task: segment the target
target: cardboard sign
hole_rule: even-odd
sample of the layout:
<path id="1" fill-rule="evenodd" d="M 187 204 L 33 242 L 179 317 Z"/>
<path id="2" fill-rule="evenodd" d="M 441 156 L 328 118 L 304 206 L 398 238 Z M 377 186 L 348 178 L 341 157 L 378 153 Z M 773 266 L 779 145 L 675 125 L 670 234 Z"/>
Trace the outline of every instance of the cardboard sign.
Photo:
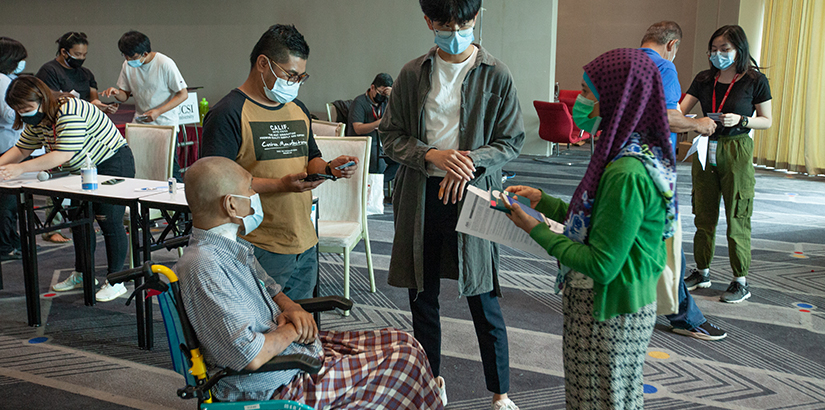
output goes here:
<path id="1" fill-rule="evenodd" d="M 178 116 L 179 124 L 183 125 L 196 124 L 200 122 L 197 93 L 193 91 L 189 92 L 186 100 L 175 108 L 178 112 Z"/>

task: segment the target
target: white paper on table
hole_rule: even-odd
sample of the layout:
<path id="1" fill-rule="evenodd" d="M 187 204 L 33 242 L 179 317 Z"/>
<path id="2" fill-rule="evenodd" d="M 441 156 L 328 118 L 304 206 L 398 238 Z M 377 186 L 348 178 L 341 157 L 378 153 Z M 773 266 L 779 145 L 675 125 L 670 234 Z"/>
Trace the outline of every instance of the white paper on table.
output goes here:
<path id="1" fill-rule="evenodd" d="M 514 224 L 505 213 L 490 207 L 490 198 L 489 193 L 474 186 L 468 186 L 464 201 L 464 205 L 459 216 L 456 231 L 528 252 L 536 256 L 546 259 L 552 259 L 549 254 L 525 232 Z M 546 221 L 550 227 L 551 231 L 561 234 L 564 228 L 562 224 L 545 217 Z"/>
<path id="2" fill-rule="evenodd" d="M 697 153 L 701 166 L 704 171 L 706 165 L 708 145 L 709 141 L 709 137 L 704 135 L 700 135 L 694 138 L 692 145 L 682 162 L 683 162 L 694 153 Z"/>

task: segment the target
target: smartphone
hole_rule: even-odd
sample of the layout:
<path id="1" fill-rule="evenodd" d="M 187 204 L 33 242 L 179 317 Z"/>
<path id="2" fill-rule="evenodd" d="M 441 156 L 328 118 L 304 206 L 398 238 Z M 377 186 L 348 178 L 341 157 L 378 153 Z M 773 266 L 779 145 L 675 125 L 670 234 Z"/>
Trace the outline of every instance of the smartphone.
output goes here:
<path id="1" fill-rule="evenodd" d="M 511 193 L 504 191 L 500 197 L 491 196 L 491 208 L 510 214 L 510 210 L 505 207 L 503 203 L 501 203 L 502 197 L 507 201 L 508 205 L 512 206 L 512 204 L 518 202 L 522 210 L 527 214 L 540 222 L 545 222 L 545 216 L 538 211 L 530 207 L 530 200 L 524 197 L 513 198 Z"/>
<path id="2" fill-rule="evenodd" d="M 326 174 L 318 173 L 314 174 L 310 174 L 301 181 L 309 182 L 313 182 L 325 179 L 335 180 L 337 179 L 335 176 Z"/>
<path id="3" fill-rule="evenodd" d="M 122 178 L 112 178 L 101 183 L 104 185 L 115 185 L 124 181 L 126 179 Z"/>
<path id="4" fill-rule="evenodd" d="M 356 162 L 354 161 L 350 161 L 342 165 L 335 167 L 336 170 L 341 170 L 345 168 L 347 168 L 351 166 L 356 165 Z"/>
<path id="5" fill-rule="evenodd" d="M 136 117 L 135 118 L 135 122 L 141 123 L 148 122 L 149 122 L 149 117 L 145 115 L 140 115 Z"/>

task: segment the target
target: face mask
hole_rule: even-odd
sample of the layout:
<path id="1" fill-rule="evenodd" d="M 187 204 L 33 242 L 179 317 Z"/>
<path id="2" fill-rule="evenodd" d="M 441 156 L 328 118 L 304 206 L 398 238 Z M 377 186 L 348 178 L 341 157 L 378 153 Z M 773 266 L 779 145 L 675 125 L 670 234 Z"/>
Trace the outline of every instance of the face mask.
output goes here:
<path id="1" fill-rule="evenodd" d="M 21 60 L 18 64 L 17 68 L 12 73 L 16 75 L 19 74 L 24 70 L 26 66 L 26 62 L 25 60 Z"/>
<path id="2" fill-rule="evenodd" d="M 720 70 L 724 70 L 731 66 L 735 61 L 736 53 L 735 49 L 731 51 L 726 53 L 718 52 L 713 52 L 710 57 L 710 60 L 713 65 Z"/>
<path id="3" fill-rule="evenodd" d="M 469 28 L 464 30 L 454 31 L 442 31 L 434 30 L 435 34 L 435 44 L 443 51 L 452 55 L 457 55 L 463 53 L 472 43 L 474 41 L 473 28 Z"/>
<path id="4" fill-rule="evenodd" d="M 23 113 L 19 113 L 21 120 L 25 123 L 33 126 L 39 124 L 43 119 L 45 114 L 39 111 L 40 106 L 38 104 L 38 108 L 30 112 Z"/>
<path id="5" fill-rule="evenodd" d="M 264 90 L 266 97 L 272 101 L 284 104 L 288 103 L 294 100 L 297 96 L 301 83 L 299 82 L 290 85 L 287 81 L 275 75 L 270 63 L 269 68 L 276 80 L 272 89 L 267 88 L 265 79 L 261 73 L 261 75 L 264 86 Z"/>
<path id="6" fill-rule="evenodd" d="M 67 54 L 66 52 L 67 57 L 65 60 L 67 64 L 70 68 L 76 69 L 81 67 L 85 61 L 85 59 L 77 59 L 67 52 Z"/>
<path id="7" fill-rule="evenodd" d="M 261 201 L 258 193 L 257 193 L 249 197 L 237 195 L 230 195 L 231 197 L 250 199 L 250 207 L 254 210 L 252 214 L 242 217 L 242 222 L 244 231 L 243 235 L 248 235 L 260 225 L 263 219 L 263 211 Z"/>
<path id="8" fill-rule="evenodd" d="M 587 132 L 591 132 L 596 124 L 597 121 L 600 121 L 600 117 L 596 116 L 589 118 L 594 109 L 595 101 L 590 100 L 579 94 L 573 107 L 572 117 L 577 127 Z"/>
<path id="9" fill-rule="evenodd" d="M 140 66 L 144 65 L 144 62 L 141 61 L 141 58 L 134 60 L 127 60 L 127 64 L 131 67 L 136 68 L 142 67 Z"/>
<path id="10" fill-rule="evenodd" d="M 387 100 L 386 96 L 376 92 L 375 97 L 374 95 L 373 99 L 376 103 L 381 104 Z"/>

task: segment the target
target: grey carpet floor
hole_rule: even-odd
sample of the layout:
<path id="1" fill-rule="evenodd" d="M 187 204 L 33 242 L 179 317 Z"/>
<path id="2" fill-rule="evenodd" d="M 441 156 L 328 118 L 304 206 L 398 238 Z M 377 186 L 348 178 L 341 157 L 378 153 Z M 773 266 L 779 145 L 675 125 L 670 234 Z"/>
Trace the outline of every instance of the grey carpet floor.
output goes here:
<path id="1" fill-rule="evenodd" d="M 645 363 L 646 409 L 825 409 L 825 188 L 825 180 L 758 169 L 753 224 L 753 266 L 748 277 L 753 298 L 733 306 L 717 301 L 731 279 L 722 217 L 719 224 L 711 288 L 692 293 L 707 319 L 728 331 L 728 338 L 713 343 L 673 334 L 665 317 L 659 318 Z M 137 349 L 134 309 L 123 305 L 126 297 L 90 308 L 84 307 L 80 290 L 41 299 L 44 327 L 26 327 L 21 264 L 16 261 L 2 262 L 5 289 L 0 291 L 0 387 L 5 393 L 0 409 L 41 408 L 195 408 L 194 403 L 180 400 L 174 395 L 183 380 L 172 371 L 160 318 L 156 317 L 155 350 L 148 351 Z M 508 328 L 511 368 L 511 397 L 523 409 L 564 409 L 564 380 L 561 351 L 561 298 L 552 292 L 557 265 L 517 250 L 503 247 L 501 264 L 502 308 Z M 357 304 L 349 318 L 325 313 L 322 327 L 332 330 L 395 328 L 411 331 L 406 291 L 387 286 L 386 279 L 393 234 L 392 211 L 389 207 L 383 215 L 370 217 L 369 226 L 378 293 L 369 293 L 364 247 L 360 244 L 353 255 L 352 298 Z M 442 374 L 447 381 L 450 409 L 489 409 L 490 393 L 486 391 L 475 335 L 467 306 L 452 282 L 443 281 L 441 303 L 444 330 Z M 531 184 L 568 201 L 585 170 L 588 150 L 584 146 L 543 162 L 522 157 L 504 168 L 517 173 L 507 184 Z M 73 262 L 72 246 L 44 244 L 39 259 L 41 292 L 70 273 Z M 690 166 L 680 163 L 678 188 L 688 264 L 692 264 L 692 237 L 694 232 L 690 204 Z M 342 257 L 330 254 L 321 255 L 321 294 L 339 294 L 342 290 Z M 153 260 L 172 265 L 177 257 L 175 252 L 156 251 Z M 99 275 L 105 263 L 104 247 L 100 242 L 96 257 Z M 29 343 L 39 337 L 47 338 L 45 343 Z"/>

